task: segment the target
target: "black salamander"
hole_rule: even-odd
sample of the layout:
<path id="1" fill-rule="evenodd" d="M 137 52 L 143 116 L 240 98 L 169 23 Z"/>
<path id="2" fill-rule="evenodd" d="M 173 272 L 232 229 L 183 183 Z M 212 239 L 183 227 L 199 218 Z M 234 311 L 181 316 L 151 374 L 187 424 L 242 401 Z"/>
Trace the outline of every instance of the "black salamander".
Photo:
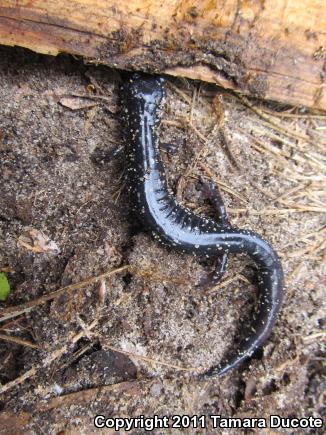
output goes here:
<path id="1" fill-rule="evenodd" d="M 238 352 L 222 359 L 221 363 L 208 370 L 202 377 L 207 378 L 219 376 L 238 366 L 262 346 L 270 334 L 281 306 L 283 294 L 283 271 L 278 256 L 271 246 L 258 235 L 253 232 L 232 227 L 223 215 L 217 220 L 195 215 L 191 210 L 179 205 L 168 188 L 164 170 L 159 151 L 156 131 L 162 115 L 162 106 L 165 94 L 164 78 L 135 74 L 124 86 L 125 113 L 127 145 L 129 188 L 133 198 L 134 210 L 146 228 L 162 243 L 184 253 L 212 258 L 230 254 L 247 254 L 256 264 L 258 271 L 258 306 L 250 329 L 252 333 L 240 344 Z"/>

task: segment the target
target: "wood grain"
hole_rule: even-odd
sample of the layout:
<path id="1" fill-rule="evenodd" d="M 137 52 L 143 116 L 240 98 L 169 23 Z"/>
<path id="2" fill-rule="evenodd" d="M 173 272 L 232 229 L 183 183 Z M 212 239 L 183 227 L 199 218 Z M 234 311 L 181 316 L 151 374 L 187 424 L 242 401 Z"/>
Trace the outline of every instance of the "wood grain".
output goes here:
<path id="1" fill-rule="evenodd" d="M 326 10 L 324 0 L 118 0 L 0 0 L 0 44 L 22 46 L 40 53 L 55 55 L 62 52 L 83 56 L 90 62 L 103 64 L 122 69 L 165 73 L 207 81 L 251 95 L 295 105 L 303 105 L 326 110 L 325 78 L 326 74 Z"/>

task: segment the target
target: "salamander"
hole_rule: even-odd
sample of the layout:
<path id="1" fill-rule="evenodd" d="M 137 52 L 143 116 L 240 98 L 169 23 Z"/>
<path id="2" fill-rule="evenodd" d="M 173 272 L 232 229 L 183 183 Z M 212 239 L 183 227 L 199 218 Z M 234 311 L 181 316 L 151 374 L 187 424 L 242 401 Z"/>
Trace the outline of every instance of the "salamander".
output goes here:
<path id="1" fill-rule="evenodd" d="M 283 296 L 283 270 L 278 256 L 271 246 L 256 233 L 248 230 L 233 227 L 225 217 L 221 216 L 216 220 L 195 214 L 189 209 L 178 204 L 167 184 L 165 172 L 159 151 L 157 130 L 162 116 L 165 98 L 165 78 L 156 76 L 133 74 L 123 86 L 126 141 L 126 152 L 128 165 L 129 189 L 132 199 L 133 209 L 139 217 L 145 228 L 150 230 L 156 240 L 183 253 L 212 258 L 233 254 L 247 254 L 257 266 L 257 286 L 258 290 L 257 307 L 249 329 L 250 333 L 239 345 L 238 350 L 222 358 L 220 363 L 212 367 L 200 376 L 204 379 L 220 376 L 237 367 L 254 354 L 256 350 L 262 346 L 270 335 L 281 307 Z"/>

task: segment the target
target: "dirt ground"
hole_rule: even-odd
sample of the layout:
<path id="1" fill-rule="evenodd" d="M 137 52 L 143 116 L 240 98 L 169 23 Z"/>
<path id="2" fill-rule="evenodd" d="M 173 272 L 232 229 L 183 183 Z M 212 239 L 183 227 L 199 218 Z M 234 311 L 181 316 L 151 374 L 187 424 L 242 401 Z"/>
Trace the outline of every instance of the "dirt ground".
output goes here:
<path id="1" fill-rule="evenodd" d="M 215 215 L 212 206 L 204 199 L 200 181 L 215 180 L 220 188 L 233 225 L 254 230 L 271 242 L 281 257 L 286 277 L 286 294 L 282 311 L 268 343 L 248 362 L 220 379 L 199 382 L 197 375 L 217 362 L 236 342 L 245 324 L 249 323 L 255 299 L 254 267 L 246 257 L 231 257 L 227 275 L 217 287 L 209 281 L 213 265 L 160 247 L 135 221 L 129 212 L 129 202 L 125 187 L 124 160 L 119 94 L 121 75 L 116 71 L 87 64 L 66 55 L 55 58 L 37 55 L 22 49 L 0 48 L 0 166 L 1 182 L 0 205 L 0 269 L 7 273 L 12 290 L 6 302 L 0 303 L 0 433 L 49 433 L 53 434 L 94 433 L 93 418 L 98 413 L 108 417 L 139 416 L 206 415 L 219 415 L 231 417 L 268 417 L 276 414 L 286 417 L 325 416 L 325 355 L 322 348 L 325 337 L 325 267 L 325 176 L 326 115 L 242 98 L 212 86 L 173 79 L 167 85 L 167 101 L 160 134 L 161 147 L 170 185 L 180 202 L 204 214 Z M 180 433 L 179 429 L 167 429 L 156 433 Z M 63 287 L 67 288 L 47 298 L 41 298 Z M 18 316 L 11 307 L 22 304 Z M 274 433 L 254 428 L 250 433 Z M 207 422 L 207 432 L 212 434 L 212 426 Z M 199 433 L 190 427 L 186 433 Z"/>

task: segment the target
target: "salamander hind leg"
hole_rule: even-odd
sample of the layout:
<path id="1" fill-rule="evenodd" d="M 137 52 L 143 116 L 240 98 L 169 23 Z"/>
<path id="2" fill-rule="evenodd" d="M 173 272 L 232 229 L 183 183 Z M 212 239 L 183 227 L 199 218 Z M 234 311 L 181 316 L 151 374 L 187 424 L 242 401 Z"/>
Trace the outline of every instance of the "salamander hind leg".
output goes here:
<path id="1" fill-rule="evenodd" d="M 216 184 L 212 182 L 203 182 L 202 180 L 201 185 L 202 183 L 201 189 L 204 199 L 207 199 L 213 206 L 216 212 L 216 216 L 215 219 L 219 225 L 229 227 L 230 225 L 223 199 L 218 188 Z"/>

